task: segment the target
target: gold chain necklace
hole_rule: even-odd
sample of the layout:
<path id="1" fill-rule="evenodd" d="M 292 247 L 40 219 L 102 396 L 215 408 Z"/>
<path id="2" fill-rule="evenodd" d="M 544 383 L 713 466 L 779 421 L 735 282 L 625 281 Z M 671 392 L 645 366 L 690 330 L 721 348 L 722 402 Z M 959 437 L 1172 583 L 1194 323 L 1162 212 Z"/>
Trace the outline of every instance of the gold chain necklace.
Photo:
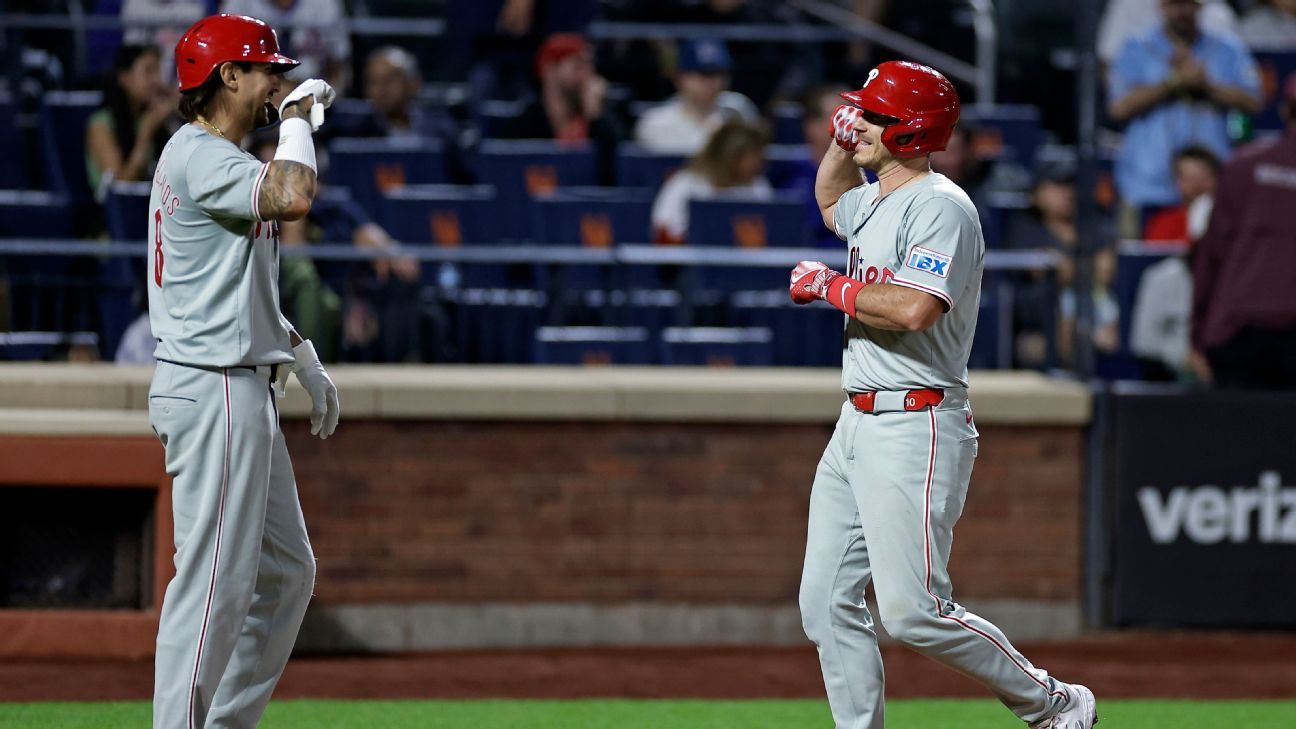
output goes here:
<path id="1" fill-rule="evenodd" d="M 200 123 L 208 127 L 223 139 L 229 140 L 228 139 L 220 128 L 200 115 L 195 119 Z"/>

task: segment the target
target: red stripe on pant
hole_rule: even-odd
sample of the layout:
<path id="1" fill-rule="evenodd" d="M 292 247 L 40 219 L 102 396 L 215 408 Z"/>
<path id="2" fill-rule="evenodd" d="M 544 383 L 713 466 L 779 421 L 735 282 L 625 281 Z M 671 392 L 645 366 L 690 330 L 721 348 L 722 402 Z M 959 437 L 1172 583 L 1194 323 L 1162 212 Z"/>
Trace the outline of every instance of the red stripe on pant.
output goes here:
<path id="1" fill-rule="evenodd" d="M 984 638 L 1004 654 L 1022 672 L 1052 695 L 1065 696 L 1063 691 L 1050 691 L 1047 685 L 1023 666 L 1007 649 L 992 636 L 956 617 L 943 614 L 942 606 L 939 599 L 931 590 L 931 579 L 932 569 L 930 525 L 931 494 L 938 433 L 935 408 L 928 409 L 931 432 L 931 444 L 929 454 L 929 464 L 926 480 L 924 502 L 924 541 L 926 572 L 926 592 L 932 597 L 937 617 L 954 622 L 969 631 Z"/>
<path id="2" fill-rule="evenodd" d="M 225 447 L 216 536 L 208 593 L 203 620 L 196 652 L 194 668 L 189 692 L 188 715 L 188 728 L 194 729 L 194 706 L 201 660 L 215 589 L 215 585 L 222 539 L 224 512 L 230 472 L 230 453 L 232 446 L 232 413 L 229 388 L 229 376 L 227 371 L 223 371 L 226 424 Z"/>

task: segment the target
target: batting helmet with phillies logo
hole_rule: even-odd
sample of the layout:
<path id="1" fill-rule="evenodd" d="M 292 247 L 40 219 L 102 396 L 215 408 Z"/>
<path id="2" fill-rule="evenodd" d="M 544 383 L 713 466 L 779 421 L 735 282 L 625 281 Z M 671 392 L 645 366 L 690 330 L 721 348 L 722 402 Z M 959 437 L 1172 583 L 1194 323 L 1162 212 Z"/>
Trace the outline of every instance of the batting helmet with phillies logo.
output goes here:
<path id="1" fill-rule="evenodd" d="M 910 158 L 944 150 L 960 115 L 960 104 L 956 89 L 946 77 L 931 67 L 909 62 L 888 61 L 871 70 L 861 89 L 840 93 L 841 97 L 860 109 L 897 120 L 886 126 L 880 141 L 896 158 Z"/>
<path id="2" fill-rule="evenodd" d="M 192 90 L 202 85 L 216 68 L 226 62 L 269 63 L 278 66 L 277 71 L 285 71 L 300 64 L 299 62 L 280 53 L 275 31 L 263 21 L 248 16 L 221 14 L 202 19 L 189 28 L 177 43 L 175 57 L 180 92 Z"/>

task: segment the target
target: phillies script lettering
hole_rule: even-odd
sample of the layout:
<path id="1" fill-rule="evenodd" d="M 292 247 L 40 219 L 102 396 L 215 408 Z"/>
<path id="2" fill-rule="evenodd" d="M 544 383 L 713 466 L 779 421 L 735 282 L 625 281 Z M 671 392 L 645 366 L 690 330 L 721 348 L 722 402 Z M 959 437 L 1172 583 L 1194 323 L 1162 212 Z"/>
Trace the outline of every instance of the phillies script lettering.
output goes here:
<path id="1" fill-rule="evenodd" d="M 1176 486 L 1163 495 L 1156 487 L 1143 487 L 1138 490 L 1137 497 L 1152 539 L 1159 544 L 1174 543 L 1181 535 L 1198 544 L 1214 544 L 1226 541 L 1237 543 L 1252 541 L 1289 544 L 1296 543 L 1296 487 L 1282 487 L 1280 474 L 1275 471 L 1266 471 L 1260 474 L 1258 486 L 1236 486 L 1229 488 L 1206 485 L 1196 487 Z"/>

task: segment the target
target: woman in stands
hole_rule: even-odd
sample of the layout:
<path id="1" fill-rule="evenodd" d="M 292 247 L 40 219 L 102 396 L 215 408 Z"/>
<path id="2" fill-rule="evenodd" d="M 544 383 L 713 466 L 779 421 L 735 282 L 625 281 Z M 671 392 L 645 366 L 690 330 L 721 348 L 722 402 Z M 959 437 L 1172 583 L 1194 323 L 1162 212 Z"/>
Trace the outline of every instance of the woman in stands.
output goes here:
<path id="1" fill-rule="evenodd" d="M 761 126 L 734 118 L 719 126 L 698 154 L 681 170 L 675 174 L 663 185 L 654 202 L 651 217 L 656 243 L 679 244 L 687 239 L 689 201 L 713 198 L 719 193 L 744 195 L 756 199 L 770 199 L 774 191 L 764 175 L 765 153 L 770 137 Z"/>
<path id="2" fill-rule="evenodd" d="M 86 131 L 86 163 L 89 186 L 101 201 L 112 181 L 140 181 L 150 179 L 161 151 L 172 131 L 166 125 L 175 116 L 178 94 L 166 88 L 161 72 L 160 54 L 156 46 L 124 45 L 118 51 L 106 80 L 103 106 L 88 119 Z"/>

